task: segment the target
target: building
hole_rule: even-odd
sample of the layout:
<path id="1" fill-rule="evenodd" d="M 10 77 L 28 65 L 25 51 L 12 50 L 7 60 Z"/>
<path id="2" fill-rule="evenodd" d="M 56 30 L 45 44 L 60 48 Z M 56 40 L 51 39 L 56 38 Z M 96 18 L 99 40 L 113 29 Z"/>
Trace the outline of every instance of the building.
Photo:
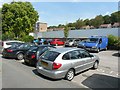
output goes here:
<path id="1" fill-rule="evenodd" d="M 65 29 L 63 28 L 54 28 L 53 31 L 63 31 Z"/>
<path id="2" fill-rule="evenodd" d="M 120 23 L 114 23 L 112 27 L 115 28 L 116 28 L 120 27 Z"/>
<path id="3" fill-rule="evenodd" d="M 39 32 L 46 32 L 47 30 L 47 23 L 37 22 L 36 25 L 36 30 Z"/>
<path id="4" fill-rule="evenodd" d="M 94 29 L 94 26 L 90 26 L 89 25 L 85 26 L 82 26 L 82 29 Z"/>
<path id="5" fill-rule="evenodd" d="M 47 29 L 47 31 L 63 31 L 65 29 L 63 28 L 51 28 Z"/>
<path id="6" fill-rule="evenodd" d="M 111 28 L 113 26 L 110 24 L 102 24 L 102 26 L 101 24 L 99 28 Z"/>

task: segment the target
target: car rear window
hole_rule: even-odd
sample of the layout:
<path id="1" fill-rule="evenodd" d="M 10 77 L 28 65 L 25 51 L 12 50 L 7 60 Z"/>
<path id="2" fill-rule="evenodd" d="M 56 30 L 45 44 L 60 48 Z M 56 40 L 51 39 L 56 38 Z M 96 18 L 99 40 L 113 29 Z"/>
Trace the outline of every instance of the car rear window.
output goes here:
<path id="1" fill-rule="evenodd" d="M 29 52 L 33 51 L 33 52 L 37 51 L 38 47 L 36 46 L 37 47 L 32 47 L 28 50 Z"/>
<path id="2" fill-rule="evenodd" d="M 46 51 L 41 57 L 41 58 L 49 61 L 53 61 L 57 58 L 60 53 L 53 51 Z"/>
<path id="3" fill-rule="evenodd" d="M 22 43 L 16 43 L 12 45 L 11 48 L 15 48 L 19 47 Z"/>

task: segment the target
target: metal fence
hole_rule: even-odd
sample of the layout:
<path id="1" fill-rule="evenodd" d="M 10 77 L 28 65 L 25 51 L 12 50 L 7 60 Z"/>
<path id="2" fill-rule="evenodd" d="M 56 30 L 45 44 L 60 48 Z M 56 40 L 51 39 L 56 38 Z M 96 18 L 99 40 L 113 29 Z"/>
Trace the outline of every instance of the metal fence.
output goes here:
<path id="1" fill-rule="evenodd" d="M 106 28 L 104 29 L 94 29 L 80 30 L 70 30 L 69 32 L 69 36 L 67 37 L 72 38 L 78 38 L 89 37 L 93 35 L 107 36 L 111 34 L 115 36 L 119 36 L 120 34 L 119 35 L 120 29 L 118 28 Z M 64 36 L 64 32 L 62 31 L 49 31 L 51 32 L 46 32 L 38 33 L 37 36 L 39 38 L 63 38 Z"/>

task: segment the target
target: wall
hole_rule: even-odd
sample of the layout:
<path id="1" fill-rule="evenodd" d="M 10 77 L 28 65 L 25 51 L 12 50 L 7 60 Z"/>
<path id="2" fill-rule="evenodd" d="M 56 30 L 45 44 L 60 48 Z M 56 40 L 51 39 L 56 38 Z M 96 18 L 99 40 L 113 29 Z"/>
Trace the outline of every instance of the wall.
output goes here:
<path id="1" fill-rule="evenodd" d="M 81 30 L 70 30 L 69 33 L 69 38 L 74 38 L 87 37 L 91 37 L 89 36 L 95 35 L 106 36 L 111 34 L 115 36 L 118 36 L 118 32 L 120 32 L 120 30 L 117 29 L 119 28 L 109 28 L 105 29 L 95 29 Z M 38 33 L 38 37 L 49 38 L 63 38 L 64 36 L 64 32 L 62 31 L 49 31 L 51 32 L 46 32 Z"/>

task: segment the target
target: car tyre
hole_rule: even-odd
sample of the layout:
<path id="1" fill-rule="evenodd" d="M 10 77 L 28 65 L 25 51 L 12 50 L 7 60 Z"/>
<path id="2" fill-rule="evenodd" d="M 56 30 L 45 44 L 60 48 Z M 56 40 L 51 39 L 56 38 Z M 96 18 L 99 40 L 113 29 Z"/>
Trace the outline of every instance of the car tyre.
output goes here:
<path id="1" fill-rule="evenodd" d="M 58 46 L 58 44 L 55 45 Z"/>
<path id="2" fill-rule="evenodd" d="M 28 65 L 28 61 L 27 63 L 24 59 L 24 64 Z"/>
<path id="3" fill-rule="evenodd" d="M 22 60 L 24 56 L 22 53 L 18 53 L 20 54 L 17 54 L 17 58 L 18 60 Z"/>
<path id="4" fill-rule="evenodd" d="M 101 52 L 100 51 L 99 47 L 97 50 L 97 53 Z"/>
<path id="5" fill-rule="evenodd" d="M 105 49 L 106 52 L 107 48 L 107 46 Z"/>
<path id="6" fill-rule="evenodd" d="M 67 73 L 65 77 L 68 81 L 71 81 L 74 77 L 74 70 L 72 69 L 70 69 Z"/>
<path id="7" fill-rule="evenodd" d="M 99 65 L 98 61 L 95 61 L 93 67 L 93 69 L 97 69 L 98 67 L 98 63 Z"/>

